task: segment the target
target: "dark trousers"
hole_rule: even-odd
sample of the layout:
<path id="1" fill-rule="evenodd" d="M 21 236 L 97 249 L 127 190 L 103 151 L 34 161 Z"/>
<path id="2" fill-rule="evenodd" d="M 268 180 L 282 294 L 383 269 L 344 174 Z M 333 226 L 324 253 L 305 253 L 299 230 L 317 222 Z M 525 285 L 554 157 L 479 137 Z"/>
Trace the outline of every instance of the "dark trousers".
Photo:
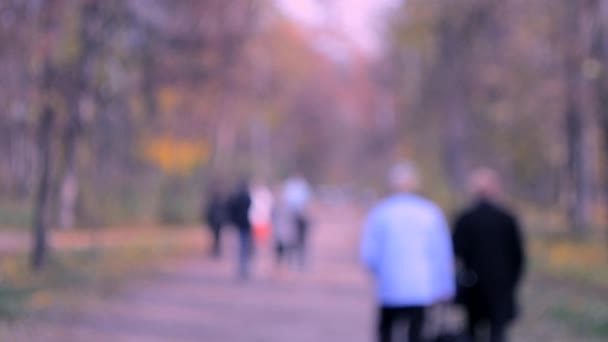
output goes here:
<path id="1" fill-rule="evenodd" d="M 239 228 L 239 244 L 238 267 L 238 274 L 241 279 L 248 279 L 249 277 L 250 260 L 252 256 L 253 252 L 252 239 L 251 229 L 245 228 Z"/>
<path id="2" fill-rule="evenodd" d="M 478 315 L 475 311 L 469 309 L 467 312 L 468 319 L 467 326 L 467 330 L 471 341 L 476 342 L 480 342 L 486 340 L 482 337 L 486 336 L 485 332 L 482 328 L 489 327 L 489 342 L 506 342 L 506 332 L 507 324 L 494 319 L 485 318 Z"/>
<path id="3" fill-rule="evenodd" d="M 296 215 L 296 239 L 294 247 L 298 263 L 301 268 L 303 268 L 306 266 L 307 256 L 309 228 L 309 223 L 306 217 L 302 215 Z"/>
<path id="4" fill-rule="evenodd" d="M 210 254 L 214 257 L 217 258 L 221 256 L 221 227 L 220 225 L 216 226 L 215 225 L 210 227 L 212 242 Z"/>
<path id="5" fill-rule="evenodd" d="M 275 258 L 277 266 L 281 266 L 282 264 L 287 262 L 288 263 L 292 261 L 291 258 L 292 254 L 293 246 L 287 243 L 279 241 L 275 241 Z"/>
<path id="6" fill-rule="evenodd" d="M 418 342 L 422 341 L 422 333 L 425 313 L 424 311 L 424 307 L 416 306 L 409 307 L 380 307 L 378 330 L 378 342 L 392 342 L 393 332 L 396 323 L 406 323 L 408 326 L 408 342 Z"/>

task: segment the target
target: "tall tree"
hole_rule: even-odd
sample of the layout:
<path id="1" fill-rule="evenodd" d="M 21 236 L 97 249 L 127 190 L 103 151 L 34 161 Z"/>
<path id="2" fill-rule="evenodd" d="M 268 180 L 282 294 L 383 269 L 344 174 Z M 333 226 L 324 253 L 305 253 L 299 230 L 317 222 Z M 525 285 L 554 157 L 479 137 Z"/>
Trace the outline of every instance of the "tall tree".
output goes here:
<path id="1" fill-rule="evenodd" d="M 608 40 L 608 2 L 601 0 L 587 2 L 587 10 L 592 16 L 593 29 L 591 30 L 592 36 L 592 46 L 590 52 L 590 57 L 587 62 L 587 66 L 591 83 L 596 115 L 601 130 L 603 158 L 604 163 L 608 158 Z M 604 183 L 603 199 L 605 207 L 608 207 L 608 187 Z M 608 172 L 608 168 L 604 167 L 602 171 L 604 174 L 603 178 L 604 182 L 608 181 L 606 174 Z"/>
<path id="2" fill-rule="evenodd" d="M 52 60 L 52 50 L 54 43 L 52 34 L 55 30 L 56 20 L 55 16 L 60 6 L 59 0 L 48 0 L 40 9 L 40 34 L 42 38 L 41 61 L 42 69 L 38 78 L 38 84 L 41 100 L 41 112 L 38 119 L 37 147 L 39 154 L 39 175 L 34 206 L 34 217 L 32 229 L 32 246 L 30 260 L 31 265 L 34 270 L 40 270 L 46 263 L 48 252 L 47 232 L 49 228 L 49 217 L 50 201 L 49 196 L 51 185 L 51 174 L 53 155 L 52 132 L 53 126 L 56 116 L 53 99 L 57 95 L 55 91 L 57 82 L 55 65 Z"/>
<path id="3" fill-rule="evenodd" d="M 75 224 L 76 210 L 76 205 L 79 189 L 79 180 L 77 174 L 77 164 L 78 148 L 80 144 L 82 131 L 83 103 L 86 96 L 90 96 L 92 75 L 90 71 L 93 57 L 96 52 L 97 39 L 99 39 L 101 25 L 99 15 L 100 7 L 103 1 L 97 0 L 84 0 L 80 5 L 79 22 L 75 45 L 78 51 L 75 57 L 64 68 L 66 83 L 64 90 L 64 96 L 67 109 L 66 127 L 63 136 L 63 156 L 64 160 L 61 181 L 59 219 L 59 226 L 63 228 L 73 228 Z"/>
<path id="4" fill-rule="evenodd" d="M 586 54 L 585 40 L 583 27 L 585 10 L 582 2 L 565 1 L 563 26 L 565 30 L 563 34 L 564 72 L 565 97 L 564 120 L 565 135 L 567 144 L 567 164 L 566 197 L 568 217 L 573 230 L 579 233 L 584 232 L 589 227 L 590 205 L 591 205 L 589 183 L 589 158 L 587 142 L 585 138 L 585 131 L 587 116 L 582 102 L 585 101 L 584 90 L 583 66 Z"/>

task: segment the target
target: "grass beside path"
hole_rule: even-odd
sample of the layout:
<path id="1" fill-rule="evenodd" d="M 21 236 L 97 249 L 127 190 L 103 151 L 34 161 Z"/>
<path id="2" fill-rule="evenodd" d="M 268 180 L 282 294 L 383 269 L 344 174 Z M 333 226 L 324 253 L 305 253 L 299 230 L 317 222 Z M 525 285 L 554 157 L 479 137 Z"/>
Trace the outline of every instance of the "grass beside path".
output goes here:
<path id="1" fill-rule="evenodd" d="M 202 250 L 204 246 L 204 236 L 201 227 L 189 228 L 158 228 L 140 229 L 136 228 L 106 229 L 93 234 L 87 231 L 71 231 L 53 232 L 52 241 L 52 252 L 46 268 L 35 275 L 29 269 L 27 259 L 27 237 L 14 232 L 0 235 L 0 259 L 0 320 L 11 320 L 51 306 L 67 294 L 92 290 L 101 293 L 107 293 L 115 290 L 123 279 L 132 277 L 156 264 L 163 259 Z"/>
<path id="2" fill-rule="evenodd" d="M 545 235 L 531 237 L 530 246 L 530 254 L 531 258 L 529 274 L 523 300 L 524 308 L 527 312 L 527 324 L 533 324 L 540 321 L 546 322 L 556 330 L 576 336 L 576 341 L 608 341 L 608 248 L 603 239 L 575 239 L 571 237 Z M 563 341 L 572 341 L 565 338 Z"/>

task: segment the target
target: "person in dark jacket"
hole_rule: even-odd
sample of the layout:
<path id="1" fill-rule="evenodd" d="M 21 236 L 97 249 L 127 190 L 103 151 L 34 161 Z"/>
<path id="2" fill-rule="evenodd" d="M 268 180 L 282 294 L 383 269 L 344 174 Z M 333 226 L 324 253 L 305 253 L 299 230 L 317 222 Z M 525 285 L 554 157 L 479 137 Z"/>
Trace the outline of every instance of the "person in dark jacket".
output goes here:
<path id="1" fill-rule="evenodd" d="M 500 191 L 500 183 L 495 172 L 489 169 L 480 169 L 472 175 L 470 185 L 475 197 L 474 205 L 457 218 L 454 229 L 454 249 L 460 267 L 458 279 L 459 287 L 457 301 L 464 306 L 468 317 L 468 333 L 473 341 L 478 341 L 481 335 L 480 328 L 489 327 L 491 342 L 506 342 L 506 331 L 509 325 L 517 316 L 516 294 L 524 268 L 524 252 L 520 228 L 514 215 L 498 204 L 497 198 Z"/>
<path id="2" fill-rule="evenodd" d="M 213 187 L 206 202 L 206 205 L 204 209 L 204 218 L 211 233 L 212 239 L 211 249 L 210 253 L 212 257 L 217 258 L 221 257 L 221 230 L 226 218 L 226 213 L 225 202 L 220 191 L 217 187 Z"/>
<path id="3" fill-rule="evenodd" d="M 238 272 L 241 279 L 245 279 L 249 278 L 249 265 L 252 253 L 252 229 L 249 216 L 249 212 L 252 202 L 248 184 L 246 182 L 242 182 L 238 187 L 234 194 L 230 198 L 228 205 L 229 217 L 231 222 L 238 228 L 239 242 Z"/>

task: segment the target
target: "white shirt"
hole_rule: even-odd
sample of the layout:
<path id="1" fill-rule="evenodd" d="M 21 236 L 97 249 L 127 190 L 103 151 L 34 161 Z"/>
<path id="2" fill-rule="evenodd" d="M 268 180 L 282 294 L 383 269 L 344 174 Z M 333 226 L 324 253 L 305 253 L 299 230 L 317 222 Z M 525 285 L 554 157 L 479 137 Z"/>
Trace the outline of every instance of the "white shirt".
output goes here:
<path id="1" fill-rule="evenodd" d="M 270 190 L 263 186 L 257 186 L 252 189 L 251 194 L 252 203 L 250 208 L 249 215 L 250 221 L 255 225 L 265 225 L 270 224 L 271 220 L 272 211 L 273 203 L 273 196 Z"/>
<path id="2" fill-rule="evenodd" d="M 453 254 L 450 236 L 444 216 L 437 206 L 424 198 L 411 194 L 399 194 L 385 200 L 372 210 L 366 221 L 361 247 L 361 257 L 376 279 L 378 301 L 384 306 L 428 306 L 438 301 L 452 298 L 455 292 Z"/>
<path id="3" fill-rule="evenodd" d="M 310 187 L 307 182 L 303 178 L 299 177 L 289 178 L 285 183 L 283 193 L 283 198 L 287 207 L 295 212 L 301 212 L 305 210 L 311 197 L 311 191 Z"/>

